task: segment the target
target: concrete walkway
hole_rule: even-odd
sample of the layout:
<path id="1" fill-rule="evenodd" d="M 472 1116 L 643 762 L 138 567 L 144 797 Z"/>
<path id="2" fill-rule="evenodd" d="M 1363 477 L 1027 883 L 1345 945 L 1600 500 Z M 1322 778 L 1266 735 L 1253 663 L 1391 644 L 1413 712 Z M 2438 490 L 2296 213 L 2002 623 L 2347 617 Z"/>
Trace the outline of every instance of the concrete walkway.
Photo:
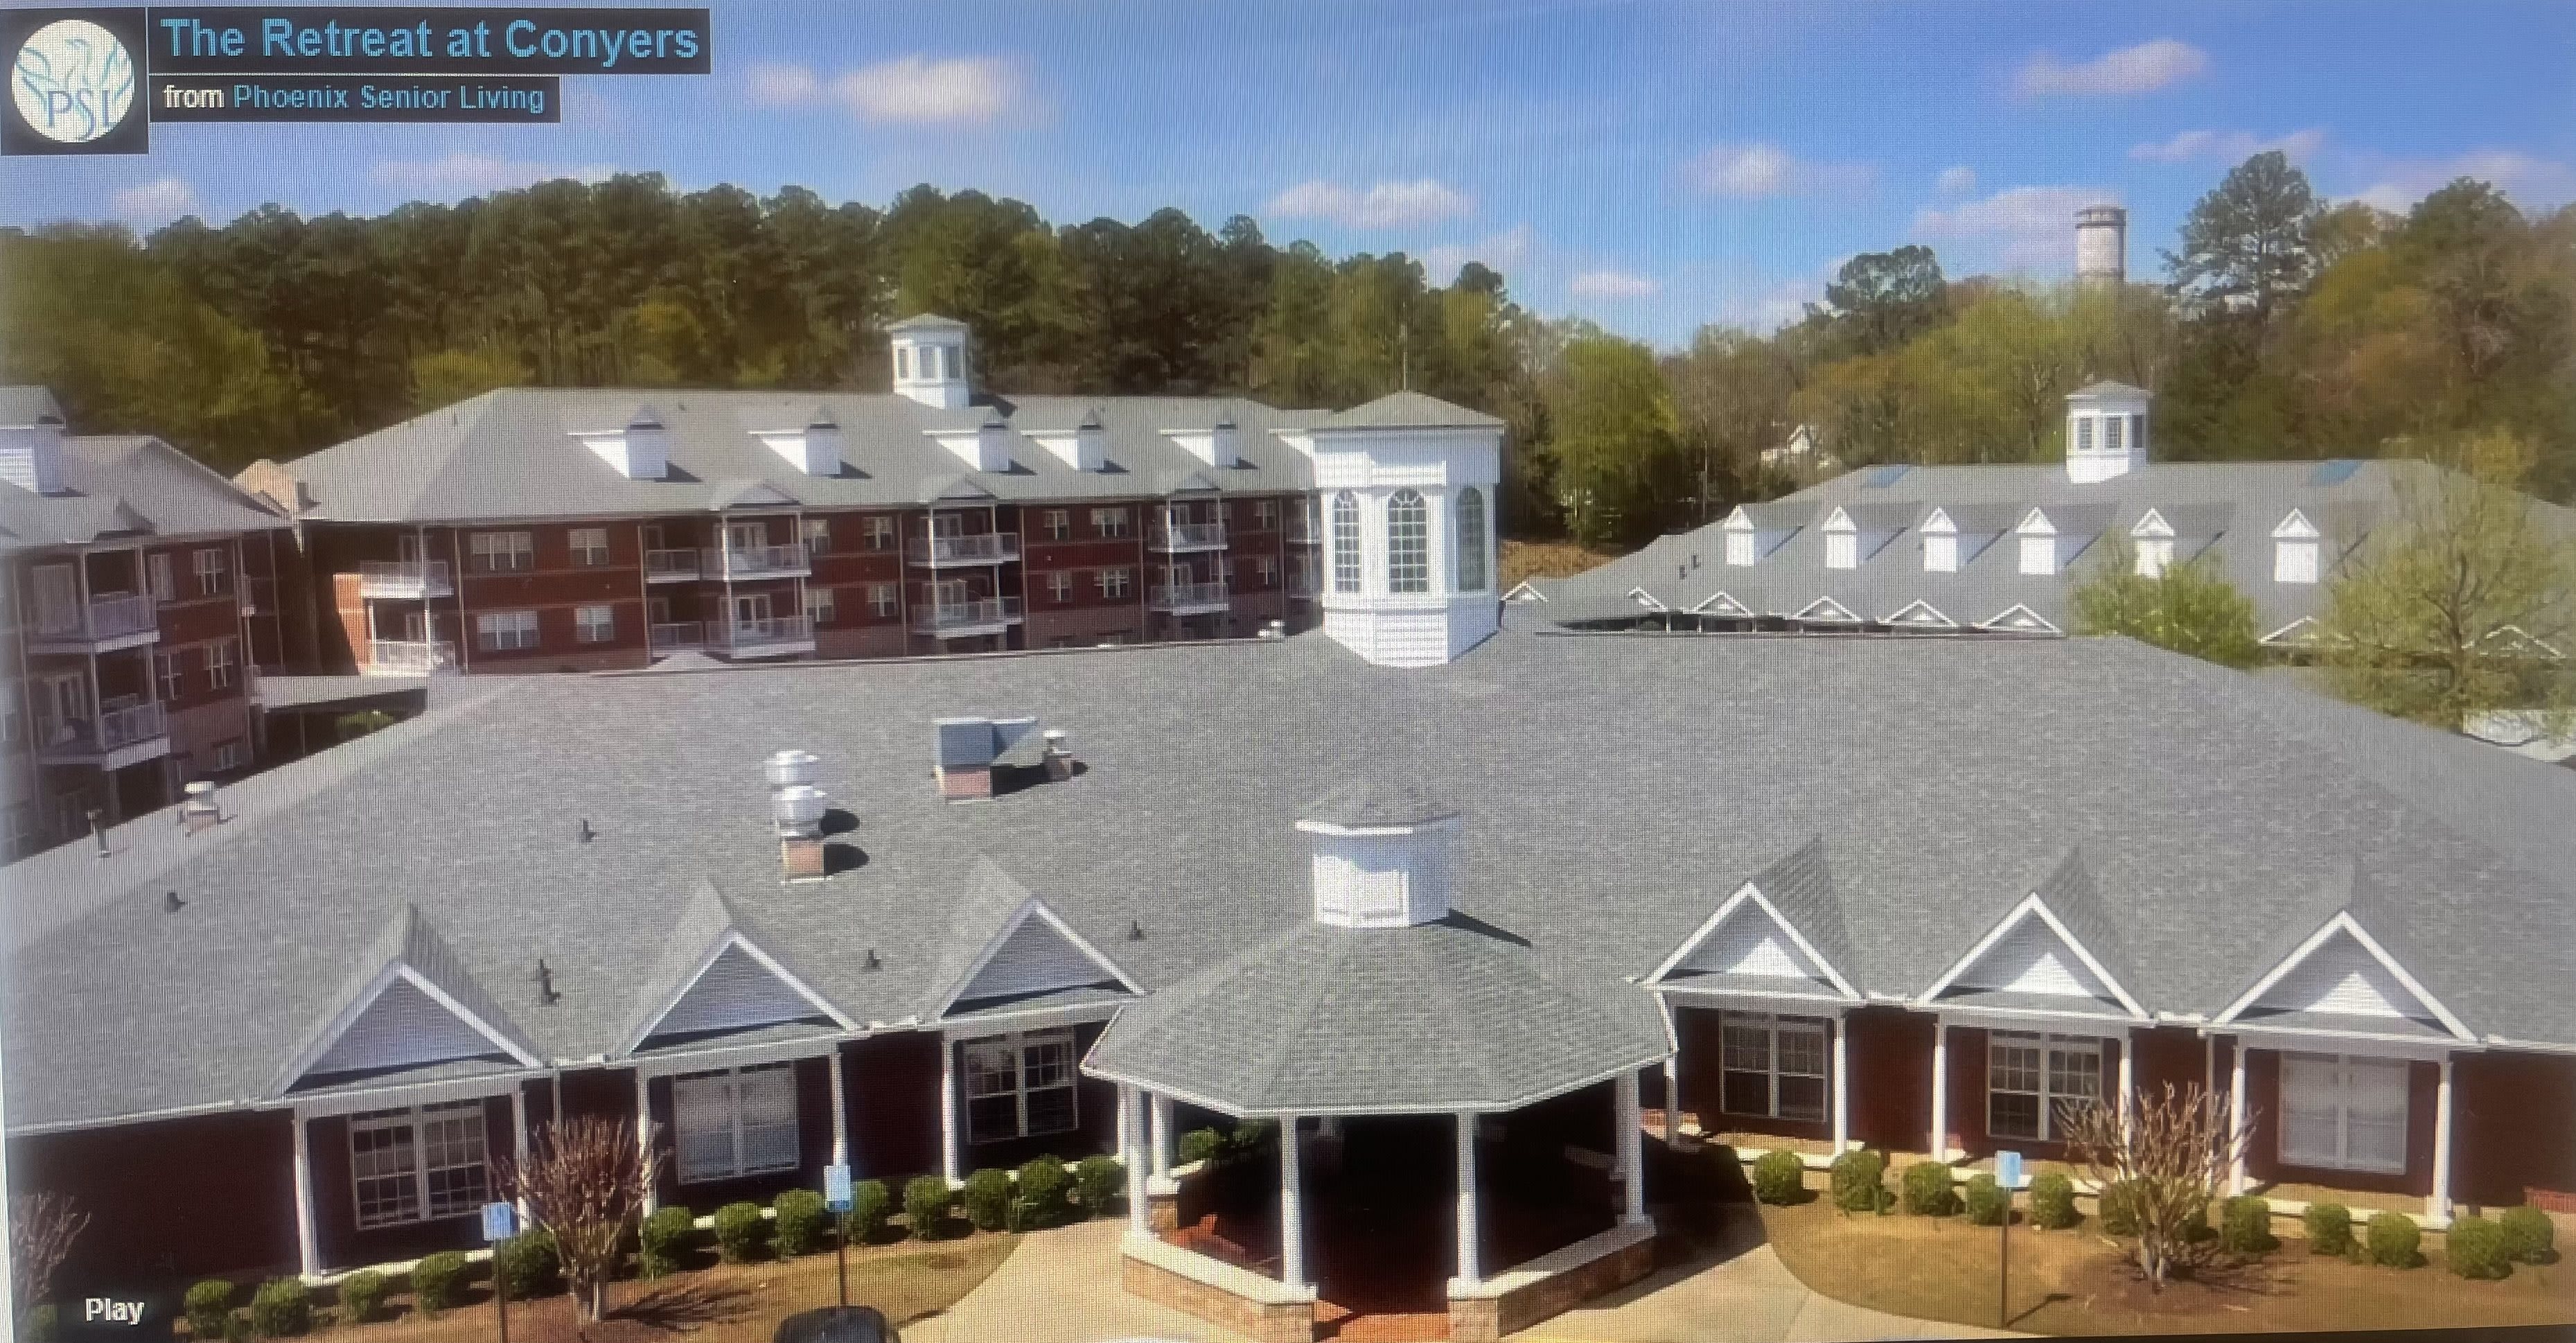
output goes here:
<path id="1" fill-rule="evenodd" d="M 1730 1210 L 1726 1233 L 1716 1256 L 1668 1269 L 1513 1337 L 1566 1343 L 1831 1343 L 1838 1340 L 2004 1337 L 1994 1331 L 1895 1316 L 1827 1299 L 1799 1283 L 1761 1238 L 1759 1217 L 1750 1206 Z M 1001 1268 L 945 1314 L 903 1328 L 904 1343 L 974 1343 L 1005 1338 L 1018 1343 L 1243 1343 L 1242 1337 L 1175 1311 L 1130 1297 L 1118 1288 L 1118 1243 L 1125 1230 L 1123 1219 L 1105 1219 L 1028 1235 Z"/>

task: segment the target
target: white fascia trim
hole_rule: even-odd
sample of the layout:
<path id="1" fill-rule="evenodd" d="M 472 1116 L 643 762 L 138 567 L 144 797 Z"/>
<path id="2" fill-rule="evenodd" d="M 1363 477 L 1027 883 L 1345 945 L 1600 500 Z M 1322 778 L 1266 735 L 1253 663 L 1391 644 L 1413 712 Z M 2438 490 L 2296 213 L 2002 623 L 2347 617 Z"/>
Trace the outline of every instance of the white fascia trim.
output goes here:
<path id="1" fill-rule="evenodd" d="M 2222 1028 L 2213 1026 L 2201 1032 L 2205 1035 L 2228 1035 L 2244 1047 L 2349 1054 L 2374 1057 L 2435 1061 L 2456 1053 L 2484 1052 L 2486 1045 L 2480 1042 L 2293 1027 L 2248 1027 Z"/>
<path id="2" fill-rule="evenodd" d="M 1756 529 L 1744 507 L 1739 504 L 1719 525 L 1723 530 L 1738 531 L 1750 531 Z"/>
<path id="3" fill-rule="evenodd" d="M 289 1065 L 268 1091 L 271 1096 L 283 1096 L 397 980 L 407 981 L 524 1067 L 542 1067 L 542 1061 L 406 964 L 396 960 L 388 964 Z"/>
<path id="4" fill-rule="evenodd" d="M 1749 901 L 1757 906 L 1775 927 L 1787 935 L 1800 952 L 1822 970 L 1845 1002 L 1857 1003 L 1861 996 L 1844 977 L 1750 880 L 1743 884 L 1645 979 L 1650 987 L 1659 985 L 1736 911 Z"/>
<path id="5" fill-rule="evenodd" d="M 1041 1007 L 1009 1012 L 998 1012 L 940 1022 L 938 1032 L 948 1042 L 962 1042 L 1017 1032 L 1111 1020 L 1123 1005 L 1116 1003 L 1092 1003 L 1068 1006 Z"/>
<path id="6" fill-rule="evenodd" d="M 694 969 L 660 1002 L 643 1027 L 615 1053 L 621 1057 L 631 1055 L 658 1030 L 663 1020 L 697 985 L 710 968 L 727 951 L 737 947 L 821 1013 L 830 1018 L 842 1031 L 857 1030 L 857 1023 L 736 929 L 728 929 L 699 960 Z"/>
<path id="7" fill-rule="evenodd" d="M 777 1041 L 745 1046 L 719 1046 L 626 1058 L 618 1062 L 645 1078 L 714 1071 L 828 1056 L 837 1051 L 846 1040 L 864 1038 L 867 1032 L 821 1035 L 790 1041 Z"/>
<path id="8" fill-rule="evenodd" d="M 365 1111 L 507 1096 L 524 1082 L 552 1075 L 551 1067 L 471 1078 L 412 1084 L 397 1084 L 351 1091 L 334 1090 L 308 1097 L 286 1096 L 256 1108 L 267 1111 L 290 1110 L 300 1119 L 358 1113 Z"/>
<path id="9" fill-rule="evenodd" d="M 2348 933 L 2426 1009 L 2460 1042 L 2475 1042 L 2478 1037 L 2449 1009 L 2433 996 L 2346 910 L 2339 910 L 2278 964 L 2213 1019 L 2213 1025 L 2232 1025 L 2266 992 L 2316 951 L 2339 930 Z"/>
<path id="10" fill-rule="evenodd" d="M 1031 917 L 1041 918 L 1096 965 L 1115 979 L 1130 993 L 1141 997 L 1146 992 L 1137 981 L 1085 939 L 1060 917 L 1039 896 L 1031 895 L 988 941 L 953 984 L 946 989 L 930 1019 L 941 1020 L 1013 934 Z"/>
<path id="11" fill-rule="evenodd" d="M 2152 1016 L 2072 933 L 2034 890 L 2022 900 L 1916 998 L 1915 1006 L 1936 1013 L 1944 1009 L 1934 1000 L 1951 986 L 1962 973 L 1987 953 L 2026 918 L 2036 915 L 2117 998 L 2134 1022 L 2151 1024 Z"/>
<path id="12" fill-rule="evenodd" d="M 1505 602 L 1532 601 L 1544 603 L 1549 599 L 1528 581 L 1524 580 L 1502 596 L 1501 600 Z"/>
<path id="13" fill-rule="evenodd" d="M 1709 1000 L 1721 1006 L 1741 1007 L 1745 1010 L 1786 1010 L 1792 1007 L 1807 1015 L 1829 1015 L 1839 1019 L 1852 1009 L 1868 1005 L 1863 1000 L 1845 999 L 1826 994 L 1763 991 L 1736 987 L 1717 989 L 1698 987 L 1683 983 L 1648 985 L 1649 991 L 1669 1000 L 1691 998 Z"/>
<path id="14" fill-rule="evenodd" d="M 1668 606 L 1641 586 L 1629 588 L 1624 595 L 1642 606 L 1657 612 L 1664 612 L 1669 610 Z"/>
<path id="15" fill-rule="evenodd" d="M 1849 517 L 1844 508 L 1836 505 L 1821 524 L 1821 530 L 1827 532 L 1857 532 L 1857 526 Z"/>
<path id="16" fill-rule="evenodd" d="M 2175 531 L 2156 509 L 2151 507 L 2128 529 L 2131 537 L 2171 539 L 2176 535 Z"/>
<path id="17" fill-rule="evenodd" d="M 2016 535 L 2031 535 L 2052 536 L 2056 535 L 2056 528 L 2046 516 L 2042 508 L 2032 507 L 2016 524 L 2013 530 Z"/>
<path id="18" fill-rule="evenodd" d="M 2073 1011 L 1993 1007 L 1965 1007 L 1941 1004 L 1930 1013 L 1943 1025 L 2007 1030 L 2042 1029 L 2050 1033 L 2116 1040 L 2129 1038 L 2137 1029 L 2151 1029 L 2155 1023 Z M 2096 1029 L 2089 1030 L 2076 1029 L 2088 1025 Z"/>
<path id="19" fill-rule="evenodd" d="M 2269 533 L 2273 539 L 2313 540 L 2319 539 L 2320 534 L 2299 509 L 2295 508 Z"/>
<path id="20" fill-rule="evenodd" d="M 2259 638 L 2258 643 L 2268 645 L 2278 644 L 2294 646 L 2315 642 L 2313 635 L 2302 639 L 2285 638 L 2304 626 L 2314 626 L 2316 622 L 2313 616 L 2303 616 Z"/>
<path id="21" fill-rule="evenodd" d="M 2049 634 L 2063 634 L 2062 630 L 2023 604 L 2017 603 L 1980 624 L 1976 628 L 1988 630 L 2004 630 L 2008 632 L 2032 632 L 2008 626 L 2004 623 L 2017 613 Z"/>
<path id="22" fill-rule="evenodd" d="M 1957 536 L 1958 532 L 1957 526 L 1944 509 L 1936 506 L 1925 517 L 1917 527 L 1920 532 L 1928 534 Z"/>
<path id="23" fill-rule="evenodd" d="M 1958 628 L 1957 624 L 1924 599 L 1918 599 L 1885 618 L 1881 623 L 1896 625 L 1950 629 Z M 1928 621 L 1911 616 L 1917 610 L 1931 617 Z"/>
<path id="24" fill-rule="evenodd" d="M 1860 617 L 1830 597 L 1820 597 L 1790 618 L 1819 623 L 1854 624 L 1863 623 Z M 1830 608 L 1831 614 L 1815 614 L 1819 607 Z"/>
<path id="25" fill-rule="evenodd" d="M 1723 613 L 1751 619 L 1755 613 L 1723 590 L 1686 609 L 1689 614 L 1707 614 L 1712 607 L 1720 607 Z"/>
<path id="26" fill-rule="evenodd" d="M 1451 1102 L 1404 1104 L 1373 1103 L 1288 1110 L 1269 1108 L 1241 1108 L 1214 1098 L 1137 1076 L 1094 1067 L 1086 1058 L 1080 1069 L 1084 1074 L 1166 1096 L 1185 1103 L 1238 1118 L 1297 1118 L 1327 1116 L 1410 1115 L 1457 1115 L 1462 1109 L 1479 1114 L 1501 1114 L 1588 1087 L 1624 1074 L 1659 1064 L 1674 1053 L 1668 1038 L 1666 1050 L 1613 1066 L 1553 1089 L 1493 1101 L 1463 1105 Z"/>
<path id="27" fill-rule="evenodd" d="M 2484 635 L 2481 642 L 2502 639 L 2508 636 L 2538 650 L 2552 659 L 2561 659 L 2563 655 L 2558 648 L 2547 641 L 2534 637 L 2515 624 L 2505 624 Z"/>

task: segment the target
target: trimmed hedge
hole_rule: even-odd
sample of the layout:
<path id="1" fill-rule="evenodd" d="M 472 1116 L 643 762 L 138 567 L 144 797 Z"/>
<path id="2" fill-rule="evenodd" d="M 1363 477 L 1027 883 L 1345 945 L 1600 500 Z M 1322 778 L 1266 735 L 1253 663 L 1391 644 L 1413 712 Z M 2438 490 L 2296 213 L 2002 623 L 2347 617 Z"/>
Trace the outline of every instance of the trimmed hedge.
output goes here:
<path id="1" fill-rule="evenodd" d="M 2502 1211 L 2499 1220 L 2507 1254 L 2515 1261 L 2531 1264 L 2553 1263 L 2557 1256 L 2554 1247 L 2554 1222 L 2544 1210 L 2530 1206 L 2519 1206 Z"/>
<path id="2" fill-rule="evenodd" d="M 2126 1181 L 2114 1181 L 2104 1186 L 2099 1193 L 2098 1209 L 2103 1231 L 2112 1236 L 2135 1236 L 2139 1234 L 2139 1222 L 2134 1210 L 2131 1184 Z"/>
<path id="3" fill-rule="evenodd" d="M 1954 1172 L 1946 1163 L 1926 1160 L 1907 1167 L 1900 1178 L 1902 1208 L 1911 1215 L 1946 1216 L 1957 1211 L 1952 1185 Z"/>
<path id="4" fill-rule="evenodd" d="M 1891 1197 L 1885 1187 L 1886 1162 L 1881 1154 L 1873 1150 L 1855 1148 L 1835 1158 L 1829 1169 L 1831 1196 L 1836 1207 L 1844 1212 L 1884 1212 L 1889 1205 Z"/>
<path id="5" fill-rule="evenodd" d="M 2412 1219 L 2401 1213 L 2381 1212 L 2373 1215 L 2366 1224 L 2365 1240 L 2369 1261 L 2383 1266 L 2397 1268 L 2412 1268 L 2423 1262 L 2420 1252 L 2421 1230 Z"/>
<path id="6" fill-rule="evenodd" d="M 767 1222 L 760 1205 L 746 1200 L 720 1206 L 712 1216 L 712 1227 L 722 1263 L 738 1264 L 747 1262 L 758 1256 L 767 1237 Z"/>
<path id="7" fill-rule="evenodd" d="M 342 1323 L 359 1323 L 372 1321 L 381 1314 L 388 1283 L 382 1275 L 372 1270 L 362 1270 L 341 1281 L 337 1289 Z"/>
<path id="8" fill-rule="evenodd" d="M 1980 1172 L 1971 1176 L 1965 1185 L 1963 1204 L 1968 1217 L 1974 1224 L 1982 1226 L 2000 1226 L 2008 1219 L 2011 1202 L 2010 1192 L 2001 1187 L 1991 1174 Z"/>
<path id="9" fill-rule="evenodd" d="M 234 1283 L 224 1279 L 205 1279 L 192 1284 L 183 1296 L 183 1309 L 194 1336 L 202 1341 L 221 1338 L 231 1317 L 231 1305 L 236 1289 Z"/>
<path id="10" fill-rule="evenodd" d="M 1119 1159 L 1105 1155 L 1094 1155 L 1083 1158 L 1073 1169 L 1074 1186 L 1085 1216 L 1097 1217 L 1106 1214 L 1112 1201 L 1116 1198 L 1125 1182 L 1125 1168 Z"/>
<path id="11" fill-rule="evenodd" d="M 928 1240 L 940 1235 L 951 1204 L 952 1194 L 944 1178 L 934 1175 L 914 1177 L 904 1188 L 903 1203 L 910 1234 L 914 1239 Z"/>
<path id="12" fill-rule="evenodd" d="M 468 1266 L 465 1256 L 461 1252 L 445 1251 L 424 1257 L 415 1264 L 410 1275 L 415 1306 L 424 1317 L 431 1317 L 457 1303 Z"/>
<path id="13" fill-rule="evenodd" d="M 1798 1153 L 1786 1150 L 1772 1150 L 1756 1159 L 1753 1166 L 1752 1185 L 1757 1199 L 1763 1203 L 1777 1206 L 1797 1203 L 1804 1191 L 1804 1163 Z"/>
<path id="14" fill-rule="evenodd" d="M 553 1288 L 560 1265 L 557 1243 L 549 1231 L 539 1227 L 501 1241 L 494 1250 L 494 1272 L 512 1300 L 528 1300 Z"/>
<path id="15" fill-rule="evenodd" d="M 2501 1279 L 2510 1275 L 2513 1261 L 2507 1250 L 2505 1232 L 2498 1223 L 2474 1215 L 2457 1217 L 2451 1224 L 2445 1238 L 2445 1256 L 2451 1271 L 2464 1278 L 2486 1280 Z"/>
<path id="16" fill-rule="evenodd" d="M 686 1207 L 674 1205 L 660 1208 L 643 1221 L 639 1237 L 639 1274 L 648 1279 L 657 1279 L 678 1272 L 696 1237 L 694 1213 Z"/>
<path id="17" fill-rule="evenodd" d="M 2080 1217 L 2075 1205 L 2075 1188 L 2073 1180 L 2066 1174 L 2058 1172 L 2046 1172 L 2034 1176 L 2029 1183 L 2030 1219 L 2036 1226 L 2046 1229 L 2065 1229 L 2076 1225 Z"/>
<path id="18" fill-rule="evenodd" d="M 2258 1254 L 2277 1249 L 2280 1244 L 2271 1232 L 2271 1211 L 2267 1199 L 2246 1195 L 2228 1198 L 2222 1203 L 2221 1224 L 2222 1245 L 2227 1250 L 2241 1254 Z"/>
<path id="19" fill-rule="evenodd" d="M 1062 1160 L 1052 1155 L 1042 1155 L 1023 1165 L 1018 1172 L 1015 1194 L 1010 1205 L 1010 1228 L 1016 1231 L 1050 1226 L 1063 1219 L 1072 1187 L 1072 1176 Z"/>
<path id="20" fill-rule="evenodd" d="M 968 1220 L 977 1230 L 996 1231 L 1004 1229 L 1008 1220 L 1013 1191 L 1010 1174 L 1000 1169 L 984 1168 L 969 1173 L 964 1182 L 961 1201 Z"/>
<path id="21" fill-rule="evenodd" d="M 2309 1204 L 2302 1218 L 2312 1254 L 2342 1257 L 2350 1254 L 2354 1247 L 2353 1226 L 2350 1212 L 2345 1206 L 2328 1201 Z"/>
<path id="22" fill-rule="evenodd" d="M 842 1233 L 846 1241 L 866 1243 L 881 1237 L 893 1212 L 893 1195 L 882 1180 L 868 1179 L 856 1182 L 852 1188 L 851 1209 L 845 1216 Z"/>
<path id="23" fill-rule="evenodd" d="M 298 1278 L 274 1278 L 262 1283 L 254 1294 L 250 1307 L 250 1317 L 253 1329 L 262 1337 L 277 1338 L 302 1335 L 310 1329 L 312 1321 L 312 1304 L 309 1288 Z"/>
<path id="24" fill-rule="evenodd" d="M 829 1216 L 822 1196 L 813 1190 L 794 1189 L 780 1193 L 773 1201 L 772 1208 L 776 1251 L 781 1258 L 790 1258 L 810 1253 L 820 1248 Z"/>
<path id="25" fill-rule="evenodd" d="M 1223 1145 L 1223 1138 L 1213 1127 L 1190 1130 L 1179 1136 L 1177 1157 L 1181 1165 L 1207 1161 L 1215 1157 Z"/>

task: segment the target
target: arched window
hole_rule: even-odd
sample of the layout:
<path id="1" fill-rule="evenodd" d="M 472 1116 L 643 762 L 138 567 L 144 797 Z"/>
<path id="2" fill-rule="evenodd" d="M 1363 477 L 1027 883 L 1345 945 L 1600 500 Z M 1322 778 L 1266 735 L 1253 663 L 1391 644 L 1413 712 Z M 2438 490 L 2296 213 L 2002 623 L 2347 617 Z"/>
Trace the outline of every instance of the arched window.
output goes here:
<path id="1" fill-rule="evenodd" d="M 1335 495 L 1332 504 L 1332 547 L 1333 589 L 1336 593 L 1355 594 L 1361 590 L 1361 557 L 1359 505 L 1354 494 L 1345 490 Z"/>
<path id="2" fill-rule="evenodd" d="M 1394 493 L 1387 506 L 1388 590 L 1393 593 L 1421 593 L 1429 590 L 1427 508 L 1423 496 L 1410 488 Z"/>
<path id="3" fill-rule="evenodd" d="M 1472 487 L 1463 490 L 1456 499 L 1457 588 L 1464 592 L 1483 591 L 1486 587 L 1486 524 L 1485 505 L 1480 491 Z"/>

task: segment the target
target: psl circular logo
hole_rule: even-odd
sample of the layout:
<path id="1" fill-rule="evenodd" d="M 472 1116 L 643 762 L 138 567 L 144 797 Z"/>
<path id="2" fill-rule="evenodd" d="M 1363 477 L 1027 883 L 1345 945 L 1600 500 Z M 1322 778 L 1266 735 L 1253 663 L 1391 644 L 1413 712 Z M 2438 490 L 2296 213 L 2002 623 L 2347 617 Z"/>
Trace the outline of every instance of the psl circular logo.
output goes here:
<path id="1" fill-rule="evenodd" d="M 17 110 L 28 126 L 48 139 L 67 144 L 86 144 L 108 134 L 124 120 L 132 106 L 135 89 L 134 63 L 124 45 L 106 29 L 84 20 L 66 19 L 39 27 L 18 50 L 12 75 L 12 89 Z"/>

